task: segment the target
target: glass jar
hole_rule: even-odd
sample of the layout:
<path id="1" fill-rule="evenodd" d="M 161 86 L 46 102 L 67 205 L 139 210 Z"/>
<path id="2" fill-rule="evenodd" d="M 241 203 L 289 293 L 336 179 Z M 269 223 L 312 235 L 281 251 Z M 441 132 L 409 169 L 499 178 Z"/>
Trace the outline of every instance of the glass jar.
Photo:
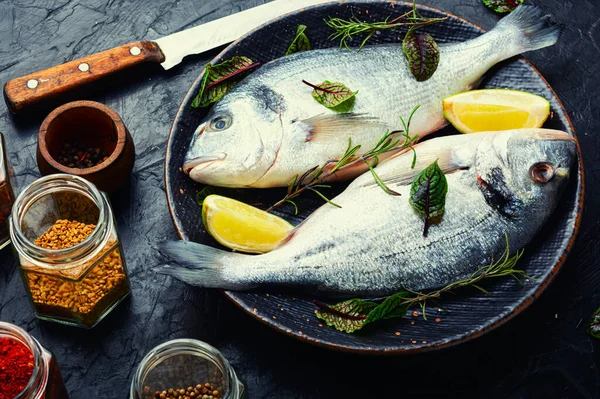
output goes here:
<path id="1" fill-rule="evenodd" d="M 40 345 L 38 341 L 22 329 L 14 325 L 0 321 L 0 338 L 7 338 L 16 340 L 30 350 L 33 357 L 33 371 L 28 383 L 25 387 L 14 399 L 68 399 L 68 395 L 54 355 Z"/>
<path id="2" fill-rule="evenodd" d="M 13 171 L 8 160 L 4 137 L 0 132 L 0 250 L 10 243 L 7 220 L 11 212 L 12 206 L 14 202 L 14 180 Z"/>
<path id="3" fill-rule="evenodd" d="M 19 265 L 22 279 L 38 318 L 66 324 L 91 328 L 106 316 L 130 291 L 125 262 L 114 218 L 107 196 L 96 189 L 93 184 L 80 177 L 64 174 L 55 174 L 39 179 L 24 189 L 15 202 L 9 222 L 10 235 Z"/>
<path id="4" fill-rule="evenodd" d="M 161 398 L 162 393 L 168 398 L 177 390 L 185 390 L 181 395 L 202 399 L 205 395 L 214 399 L 240 399 L 245 397 L 245 388 L 228 362 L 217 349 L 201 341 L 189 339 L 177 339 L 161 344 L 150 351 L 140 363 L 132 381 L 130 393 L 130 399 L 150 399 Z M 186 394 L 194 391 L 194 396 Z"/>

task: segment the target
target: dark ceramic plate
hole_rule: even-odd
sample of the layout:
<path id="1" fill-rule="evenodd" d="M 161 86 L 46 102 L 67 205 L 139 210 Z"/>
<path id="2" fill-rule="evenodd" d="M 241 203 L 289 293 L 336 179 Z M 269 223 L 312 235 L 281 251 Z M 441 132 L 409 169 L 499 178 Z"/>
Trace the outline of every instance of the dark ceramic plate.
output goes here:
<path id="1" fill-rule="evenodd" d="M 313 297 L 298 293 L 288 294 L 261 291 L 249 292 L 224 292 L 230 299 L 255 318 L 277 329 L 302 340 L 336 349 L 368 353 L 398 353 L 419 352 L 456 344 L 479 336 L 499 326 L 522 311 L 541 294 L 562 266 L 574 240 L 580 221 L 583 196 L 583 172 L 580 160 L 578 173 L 574 173 L 560 205 L 544 230 L 527 249 L 520 265 L 528 275 L 537 279 L 525 283 L 525 288 L 509 278 L 485 284 L 491 295 L 487 296 L 474 289 L 463 289 L 458 295 L 443 297 L 443 305 L 449 313 L 441 312 L 434 308 L 426 321 L 419 317 L 392 320 L 368 326 L 361 332 L 350 335 L 340 332 L 321 324 L 314 314 Z M 337 47 L 337 43 L 327 39 L 331 32 L 322 21 L 325 17 L 334 16 L 347 19 L 354 15 L 366 20 L 383 20 L 390 16 L 397 16 L 410 9 L 406 4 L 386 2 L 346 2 L 322 5 L 287 15 L 253 31 L 225 49 L 212 63 L 218 63 L 237 55 L 243 55 L 264 63 L 283 56 L 299 24 L 306 24 L 313 48 Z M 201 75 L 194 83 L 184 100 L 176 116 L 168 142 L 165 170 L 168 201 L 173 219 L 180 238 L 219 247 L 202 227 L 199 205 L 195 203 L 195 194 L 204 187 L 192 181 L 180 170 L 192 134 L 207 112 L 191 109 L 190 104 L 197 91 L 201 80 Z M 532 65 L 522 58 L 516 58 L 502 64 L 487 74 L 481 87 L 520 89 L 538 94 L 551 101 L 553 116 L 545 127 L 567 131 L 574 136 L 574 130 L 563 107 L 550 86 Z M 419 7 L 424 15 L 434 17 L 449 17 L 444 23 L 427 27 L 427 31 L 440 43 L 462 41 L 476 37 L 484 32 L 481 28 L 463 19 L 432 8 Z M 283 197 L 285 189 L 251 190 L 225 190 L 225 195 L 265 208 Z M 310 196 L 305 196 L 298 202 L 302 214 L 294 216 L 291 208 L 281 209 L 279 214 L 294 224 L 298 223 L 323 203 Z M 372 39 L 371 44 L 398 41 L 402 33 L 384 32 Z M 448 128 L 441 134 L 457 134 Z M 340 192 L 344 185 L 334 188 Z"/>

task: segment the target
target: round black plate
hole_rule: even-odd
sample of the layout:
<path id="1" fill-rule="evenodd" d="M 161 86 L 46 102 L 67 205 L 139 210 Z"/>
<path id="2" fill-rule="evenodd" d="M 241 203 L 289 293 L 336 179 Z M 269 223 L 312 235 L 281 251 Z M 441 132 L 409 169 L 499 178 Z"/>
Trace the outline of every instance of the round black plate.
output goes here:
<path id="1" fill-rule="evenodd" d="M 336 349 L 370 353 L 407 353 L 434 349 L 472 339 L 502 324 L 523 310 L 542 293 L 561 267 L 573 243 L 580 221 L 583 196 L 583 171 L 580 155 L 579 169 L 573 175 L 559 207 L 544 230 L 527 249 L 520 265 L 535 280 L 527 281 L 523 287 L 509 278 L 487 283 L 485 287 L 492 295 L 485 295 L 474 289 L 463 289 L 454 296 L 450 295 L 443 298 L 442 303 L 448 314 L 435 307 L 429 308 L 427 321 L 420 316 L 409 319 L 398 319 L 374 324 L 357 333 L 349 335 L 322 324 L 314 314 L 313 297 L 301 293 L 249 292 L 224 292 L 228 297 L 252 316 L 277 329 L 303 340 Z M 328 17 L 350 18 L 354 15 L 364 20 L 380 21 L 390 16 L 393 18 L 411 9 L 407 4 L 383 1 L 330 3 L 287 15 L 255 30 L 226 48 L 212 63 L 218 63 L 237 55 L 243 55 L 264 63 L 283 56 L 293 38 L 298 24 L 308 25 L 307 32 L 313 48 L 337 47 L 338 42 L 327 40 L 332 31 L 322 21 Z M 207 112 L 192 109 L 190 103 L 197 92 L 201 79 L 201 75 L 195 82 L 183 101 L 174 121 L 168 142 L 165 169 L 166 184 L 169 207 L 180 238 L 219 247 L 203 228 L 199 206 L 195 203 L 195 194 L 204 187 L 192 180 L 180 170 L 191 136 Z M 544 127 L 562 130 L 575 134 L 565 110 L 547 82 L 525 58 L 516 58 L 498 66 L 488 73 L 481 88 L 508 88 L 529 91 L 545 97 L 551 101 L 553 116 Z M 481 28 L 463 19 L 432 8 L 420 7 L 422 15 L 434 17 L 449 17 L 445 22 L 427 27 L 427 31 L 440 43 L 463 41 L 479 36 L 484 32 Z M 286 189 L 250 190 L 226 189 L 223 194 L 265 208 L 283 197 Z M 302 213 L 294 217 L 292 209 L 283 207 L 278 210 L 279 214 L 296 225 L 323 202 L 307 194 L 298 203 Z M 403 32 L 388 32 L 373 37 L 370 44 L 397 42 L 403 37 Z M 457 134 L 453 129 L 448 128 L 439 134 Z M 338 185 L 333 191 L 340 192 L 346 185 Z"/>

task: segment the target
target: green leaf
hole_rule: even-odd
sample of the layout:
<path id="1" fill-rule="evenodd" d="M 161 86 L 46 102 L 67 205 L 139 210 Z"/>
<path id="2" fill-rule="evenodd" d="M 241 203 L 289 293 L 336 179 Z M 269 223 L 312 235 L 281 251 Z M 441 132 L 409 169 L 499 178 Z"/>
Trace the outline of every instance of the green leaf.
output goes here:
<path id="1" fill-rule="evenodd" d="M 348 112 L 354 107 L 355 97 L 358 91 L 354 92 L 342 83 L 326 81 L 318 85 L 314 85 L 304 80 L 302 82 L 313 88 L 312 97 L 318 102 L 328 108 L 338 112 Z"/>
<path id="2" fill-rule="evenodd" d="M 307 27 L 304 25 L 299 25 L 297 29 L 296 36 L 295 38 L 286 52 L 285 56 L 298 52 L 311 50 L 310 42 L 306 34 L 304 33 Z"/>
<path id="3" fill-rule="evenodd" d="M 393 318 L 401 318 L 405 316 L 409 306 L 409 302 L 405 300 L 410 297 L 410 293 L 405 290 L 387 298 L 380 304 L 355 298 L 330 306 L 314 301 L 320 308 L 315 312 L 318 318 L 325 321 L 326 324 L 346 333 L 352 333 L 361 329 L 366 325 L 381 320 L 385 320 Z"/>
<path id="4" fill-rule="evenodd" d="M 329 326 L 333 327 L 340 331 L 348 333 L 352 333 L 361 329 L 366 323 L 367 318 L 370 312 L 378 306 L 378 303 L 366 301 L 359 299 L 351 299 L 332 306 L 329 306 L 315 302 L 320 308 L 316 312 L 317 317 L 325 322 Z"/>
<path id="5" fill-rule="evenodd" d="M 245 77 L 249 69 L 256 67 L 260 63 L 254 63 L 250 58 L 242 56 L 236 56 L 231 59 L 216 65 L 207 64 L 203 79 L 200 88 L 198 95 L 194 99 L 191 106 L 194 108 L 205 107 L 220 100 L 233 86 Z"/>
<path id="6" fill-rule="evenodd" d="M 427 34 L 418 34 L 415 29 L 411 28 L 407 33 L 403 41 L 403 51 L 408 62 L 411 72 L 417 81 L 426 81 L 434 74 L 438 67 L 440 56 L 439 50 L 437 44 L 431 35 Z"/>
<path id="7" fill-rule="evenodd" d="M 447 180 L 443 172 L 440 168 L 437 160 L 423 170 L 415 179 L 411 187 L 411 194 L 409 202 L 413 208 L 421 214 L 425 216 L 425 226 L 423 234 L 426 238 L 429 224 L 432 218 L 442 217 L 445 209 L 445 200 L 448 189 L 448 185 Z"/>
<path id="8" fill-rule="evenodd" d="M 412 295 L 406 291 L 401 291 L 385 299 L 383 302 L 370 312 L 365 323 L 369 323 L 381 320 L 404 317 L 410 305 L 406 300 L 408 298 Z"/>
<path id="9" fill-rule="evenodd" d="M 514 11 L 518 6 L 524 2 L 524 0 L 482 0 L 483 4 L 494 11 L 498 13 L 508 13 Z"/>
<path id="10" fill-rule="evenodd" d="M 590 335 L 595 338 L 600 338 L 600 308 L 598 308 L 593 314 L 586 328 L 586 332 Z"/>

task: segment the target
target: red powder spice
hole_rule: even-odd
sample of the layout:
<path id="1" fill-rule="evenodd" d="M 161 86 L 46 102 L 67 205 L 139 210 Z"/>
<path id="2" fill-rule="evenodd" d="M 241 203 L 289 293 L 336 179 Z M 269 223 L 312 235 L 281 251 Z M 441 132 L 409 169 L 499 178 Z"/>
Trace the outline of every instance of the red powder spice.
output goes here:
<path id="1" fill-rule="evenodd" d="M 34 366 L 34 357 L 30 350 L 22 343 L 12 338 L 0 338 L 0 386 L 3 388 L 0 391 L 0 399 L 12 399 L 20 393 L 25 388 L 29 381 L 33 372 Z"/>

